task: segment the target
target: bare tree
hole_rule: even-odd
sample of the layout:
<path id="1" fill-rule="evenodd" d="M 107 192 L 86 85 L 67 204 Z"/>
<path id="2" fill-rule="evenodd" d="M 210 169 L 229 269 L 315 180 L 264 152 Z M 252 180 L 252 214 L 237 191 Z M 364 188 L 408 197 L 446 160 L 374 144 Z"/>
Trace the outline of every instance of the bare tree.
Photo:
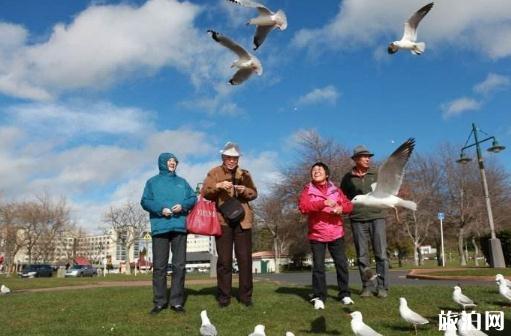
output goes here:
<path id="1" fill-rule="evenodd" d="M 2 252 L 4 253 L 4 262 L 7 272 L 9 273 L 14 270 L 15 259 L 14 259 L 19 250 L 24 246 L 24 241 L 21 234 L 19 222 L 16 220 L 17 208 L 16 203 L 5 203 L 0 205 L 0 239 Z"/>
<path id="2" fill-rule="evenodd" d="M 129 201 L 119 207 L 111 206 L 109 210 L 104 215 L 104 221 L 115 234 L 115 242 L 121 245 L 126 251 L 127 264 L 126 273 L 130 273 L 130 253 L 131 249 L 140 238 L 143 232 L 147 231 L 148 225 L 148 220 L 146 212 L 141 208 L 139 204 L 132 201 Z"/>

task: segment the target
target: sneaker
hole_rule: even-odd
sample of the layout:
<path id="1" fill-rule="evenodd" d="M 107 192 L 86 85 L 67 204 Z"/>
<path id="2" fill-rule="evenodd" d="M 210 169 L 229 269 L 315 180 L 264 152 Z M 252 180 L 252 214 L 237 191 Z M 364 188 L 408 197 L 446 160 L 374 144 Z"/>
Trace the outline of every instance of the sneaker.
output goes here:
<path id="1" fill-rule="evenodd" d="M 389 295 L 388 294 L 387 290 L 386 290 L 382 288 L 381 288 L 379 289 L 378 289 L 377 293 L 377 297 L 381 298 L 385 298 Z"/>
<path id="2" fill-rule="evenodd" d="M 321 299 L 317 298 L 313 298 L 311 301 L 314 305 L 314 309 L 318 310 L 321 309 L 325 309 L 325 307 L 324 303 Z"/>
<path id="3" fill-rule="evenodd" d="M 343 298 L 342 297 L 341 302 L 345 305 L 354 304 L 354 301 L 349 297 L 347 296 Z"/>
<path id="4" fill-rule="evenodd" d="M 364 288 L 360 294 L 360 297 L 366 298 L 368 297 L 372 297 L 374 295 L 370 288 Z"/>

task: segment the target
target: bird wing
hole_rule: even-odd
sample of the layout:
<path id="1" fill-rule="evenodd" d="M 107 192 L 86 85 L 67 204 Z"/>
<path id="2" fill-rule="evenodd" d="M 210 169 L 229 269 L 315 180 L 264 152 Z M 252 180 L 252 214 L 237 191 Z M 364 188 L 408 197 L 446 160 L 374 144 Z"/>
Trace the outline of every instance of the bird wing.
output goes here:
<path id="1" fill-rule="evenodd" d="M 207 324 L 200 327 L 200 335 L 203 336 L 217 336 L 217 331 L 215 327 L 211 324 Z"/>
<path id="2" fill-rule="evenodd" d="M 404 33 L 402 39 L 407 40 L 414 42 L 416 41 L 417 34 L 416 30 L 420 22 L 426 15 L 430 11 L 433 6 L 433 3 L 429 3 L 421 8 L 417 11 L 405 22 L 404 27 Z"/>
<path id="3" fill-rule="evenodd" d="M 417 324 L 424 324 L 429 323 L 429 321 L 417 313 L 409 309 L 406 315 L 407 315 L 406 321 L 407 320 L 412 323 Z"/>
<path id="4" fill-rule="evenodd" d="M 358 335 L 371 336 L 382 336 L 382 335 L 378 333 L 373 329 L 369 326 L 364 323 L 359 329 L 358 331 Z"/>
<path id="5" fill-rule="evenodd" d="M 474 304 L 474 301 L 465 295 L 464 294 L 460 294 L 458 298 L 460 304 L 471 305 L 469 304 Z"/>
<path id="6" fill-rule="evenodd" d="M 276 27 L 274 26 L 264 26 L 258 25 L 253 39 L 254 47 L 255 45 L 254 50 L 257 50 L 259 47 L 264 41 L 269 32 L 270 32 Z"/>
<path id="7" fill-rule="evenodd" d="M 253 72 L 252 69 L 248 68 L 242 68 L 238 70 L 229 81 L 230 84 L 234 85 L 238 85 L 242 83 L 250 77 Z"/>
<path id="8" fill-rule="evenodd" d="M 415 142 L 414 138 L 410 138 L 406 141 L 395 150 L 380 167 L 378 171 L 377 183 L 373 194 L 377 197 L 380 195 L 397 195 L 403 179 L 405 166 L 414 148 Z"/>
<path id="9" fill-rule="evenodd" d="M 247 60 L 251 58 L 250 54 L 243 48 L 239 45 L 227 37 L 217 32 L 212 30 L 208 30 L 208 32 L 210 32 L 213 39 L 214 40 L 235 53 L 241 58 L 239 59 L 245 59 Z"/>
<path id="10" fill-rule="evenodd" d="M 271 15 L 274 13 L 265 6 L 264 5 L 254 1 L 248 0 L 227 0 L 238 5 L 251 8 L 256 8 L 258 11 L 260 15 Z"/>

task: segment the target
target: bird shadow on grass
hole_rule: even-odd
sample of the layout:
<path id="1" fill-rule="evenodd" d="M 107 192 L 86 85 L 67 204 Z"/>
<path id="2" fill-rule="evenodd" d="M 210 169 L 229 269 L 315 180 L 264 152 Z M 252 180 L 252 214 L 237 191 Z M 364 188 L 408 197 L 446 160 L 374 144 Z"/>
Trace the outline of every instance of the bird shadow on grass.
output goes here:
<path id="1" fill-rule="evenodd" d="M 301 330 L 300 332 L 304 334 L 311 334 L 330 335 L 341 335 L 341 333 L 337 330 L 327 330 L 327 326 L 325 317 L 324 316 L 320 316 L 312 321 L 311 322 L 310 330 Z"/>
<path id="2" fill-rule="evenodd" d="M 383 326 L 390 329 L 401 332 L 409 332 L 414 330 L 413 326 L 411 325 L 406 325 L 402 323 L 393 324 L 391 323 L 382 323 Z M 420 330 L 420 326 L 419 325 L 417 329 Z"/>

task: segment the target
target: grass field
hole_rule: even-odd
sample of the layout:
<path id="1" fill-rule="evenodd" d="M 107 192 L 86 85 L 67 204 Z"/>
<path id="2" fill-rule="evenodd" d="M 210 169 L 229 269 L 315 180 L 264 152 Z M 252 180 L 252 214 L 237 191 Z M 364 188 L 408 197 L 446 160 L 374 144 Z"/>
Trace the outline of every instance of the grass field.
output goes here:
<path id="1" fill-rule="evenodd" d="M 287 329 L 298 335 L 352 335 L 348 310 L 360 310 L 368 324 L 384 335 L 415 335 L 413 329 L 400 319 L 398 311 L 398 300 L 400 296 L 407 297 L 410 307 L 430 320 L 430 325 L 420 327 L 419 335 L 442 335 L 438 330 L 438 315 L 441 310 L 459 310 L 451 298 L 452 288 L 448 286 L 393 286 L 387 299 L 370 298 L 364 300 L 354 294 L 355 305 L 346 307 L 334 299 L 336 294 L 335 288 L 330 288 L 329 293 L 332 297 L 327 300 L 325 310 L 315 311 L 306 300 L 311 288 L 261 281 L 255 283 L 254 304 L 250 309 L 234 301 L 228 308 L 218 309 L 214 297 L 215 285 L 187 285 L 186 314 L 177 314 L 169 310 L 150 317 L 152 290 L 150 286 L 81 289 L 61 291 L 35 292 L 16 292 L 19 285 L 37 287 L 59 287 L 63 280 L 76 280 L 74 284 L 93 283 L 99 279 L 0 279 L 4 283 L 8 283 L 15 293 L 0 297 L 0 335 L 18 336 L 25 335 L 127 335 L 197 335 L 200 324 L 199 312 L 205 308 L 221 335 L 248 335 L 256 324 L 265 324 L 267 336 L 283 335 Z M 465 286 L 463 291 L 479 303 L 478 312 L 501 310 L 505 312 L 505 328 L 503 332 L 491 331 L 488 335 L 510 335 L 511 323 L 511 308 L 497 292 L 496 285 L 484 286 Z M 358 292 L 359 288 L 353 288 L 354 292 Z"/>

